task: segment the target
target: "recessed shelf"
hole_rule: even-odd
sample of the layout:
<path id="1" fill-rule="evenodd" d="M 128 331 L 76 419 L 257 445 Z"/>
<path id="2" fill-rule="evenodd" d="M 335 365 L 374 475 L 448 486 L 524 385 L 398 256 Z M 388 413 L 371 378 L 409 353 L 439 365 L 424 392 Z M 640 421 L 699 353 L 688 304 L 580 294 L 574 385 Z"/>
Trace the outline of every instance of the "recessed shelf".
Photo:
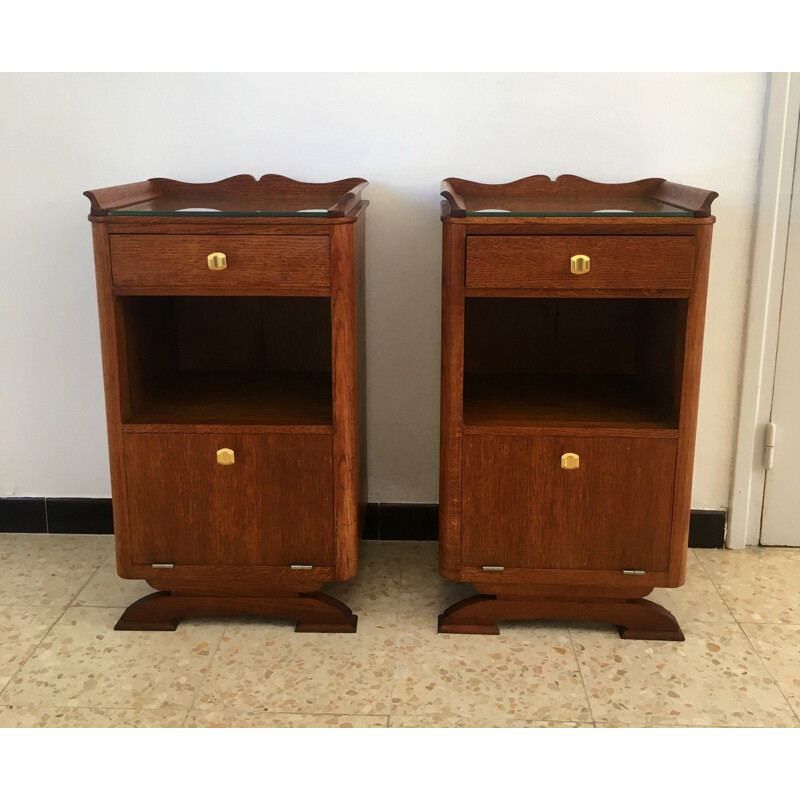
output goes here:
<path id="1" fill-rule="evenodd" d="M 553 428 L 634 430 L 641 435 L 676 436 L 680 412 L 680 378 L 682 371 L 686 301 L 677 299 L 605 298 L 470 298 L 465 302 L 463 425 L 475 428 Z"/>
<path id="2" fill-rule="evenodd" d="M 649 397 L 633 375 L 539 375 L 478 373 L 464 375 L 464 425 L 487 427 L 573 427 L 637 429 L 639 433 L 652 429 L 677 432 L 677 422 L 668 410 Z"/>
<path id="3" fill-rule="evenodd" d="M 333 431 L 330 299 L 309 297 L 132 296 L 118 299 L 124 321 L 128 396 L 122 410 L 123 423 L 130 432 L 134 429 L 164 432 L 175 426 L 229 425 L 290 428 L 307 433 Z"/>
<path id="4" fill-rule="evenodd" d="M 282 372 L 278 373 L 234 373 L 198 371 L 177 373 L 166 383 L 152 389 L 142 397 L 135 411 L 124 421 L 126 425 L 202 425 L 225 424 L 302 427 L 318 427 L 329 433 L 332 429 L 332 416 L 331 373 Z"/>

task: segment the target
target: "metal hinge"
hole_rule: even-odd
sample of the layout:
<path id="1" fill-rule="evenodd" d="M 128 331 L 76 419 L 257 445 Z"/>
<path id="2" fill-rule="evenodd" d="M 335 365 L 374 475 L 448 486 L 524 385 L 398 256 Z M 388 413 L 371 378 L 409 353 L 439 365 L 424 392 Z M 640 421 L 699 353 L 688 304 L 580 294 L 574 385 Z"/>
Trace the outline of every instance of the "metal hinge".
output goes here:
<path id="1" fill-rule="evenodd" d="M 622 573 L 626 575 L 642 575 L 646 574 L 646 570 L 634 569 L 622 569 Z"/>
<path id="2" fill-rule="evenodd" d="M 290 567 L 293 570 L 309 570 L 313 569 L 313 565 L 292 564 Z"/>
<path id="3" fill-rule="evenodd" d="M 163 569 L 174 568 L 174 564 L 172 563 L 152 563 L 151 566 L 153 568 L 161 568 Z"/>
<path id="4" fill-rule="evenodd" d="M 768 470 L 773 467 L 774 451 L 776 431 L 776 424 L 771 422 L 766 424 L 765 437 L 765 442 L 764 459 L 765 469 Z"/>
<path id="5" fill-rule="evenodd" d="M 504 566 L 495 566 L 490 565 L 486 566 L 482 566 L 482 570 L 485 571 L 501 572 L 504 571 Z"/>

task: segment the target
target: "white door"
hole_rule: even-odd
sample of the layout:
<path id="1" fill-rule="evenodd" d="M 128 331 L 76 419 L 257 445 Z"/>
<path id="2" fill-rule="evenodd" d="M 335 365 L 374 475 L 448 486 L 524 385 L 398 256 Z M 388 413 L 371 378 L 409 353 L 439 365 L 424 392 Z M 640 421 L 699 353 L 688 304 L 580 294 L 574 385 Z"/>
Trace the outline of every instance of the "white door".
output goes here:
<path id="1" fill-rule="evenodd" d="M 774 436 L 772 451 L 772 467 L 766 471 L 766 478 L 760 544 L 800 547 L 800 147 L 796 159 L 779 327 L 779 334 L 771 414 Z"/>

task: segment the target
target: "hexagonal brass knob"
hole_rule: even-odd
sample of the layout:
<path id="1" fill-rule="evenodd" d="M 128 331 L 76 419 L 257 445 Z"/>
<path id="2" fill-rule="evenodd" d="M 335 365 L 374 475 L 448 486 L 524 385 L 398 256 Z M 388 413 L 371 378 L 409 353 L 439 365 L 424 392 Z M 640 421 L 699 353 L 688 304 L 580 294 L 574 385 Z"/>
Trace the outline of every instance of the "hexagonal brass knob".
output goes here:
<path id="1" fill-rule="evenodd" d="M 209 270 L 220 271 L 227 269 L 227 263 L 226 254 L 219 252 L 215 252 L 208 255 L 207 260 Z"/>
<path id="2" fill-rule="evenodd" d="M 588 273 L 590 270 L 590 257 L 585 255 L 575 255 L 571 257 L 570 263 L 571 273 L 578 275 Z"/>
<path id="3" fill-rule="evenodd" d="M 561 456 L 561 469 L 571 470 L 579 468 L 580 460 L 578 454 L 572 453 L 566 453 Z"/>
<path id="4" fill-rule="evenodd" d="M 216 455 L 218 465 L 233 465 L 235 462 L 234 450 L 227 448 L 218 449 Z"/>

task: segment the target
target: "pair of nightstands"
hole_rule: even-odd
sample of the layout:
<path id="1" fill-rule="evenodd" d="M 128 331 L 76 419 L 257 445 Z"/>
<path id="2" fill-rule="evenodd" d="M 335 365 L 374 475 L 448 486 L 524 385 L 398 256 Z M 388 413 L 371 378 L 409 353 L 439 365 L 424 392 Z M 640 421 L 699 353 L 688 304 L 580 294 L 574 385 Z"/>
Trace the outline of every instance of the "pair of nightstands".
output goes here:
<path id="1" fill-rule="evenodd" d="M 704 311 L 715 194 L 654 179 L 629 184 L 603 185 L 570 176 L 535 176 L 511 184 L 485 185 L 452 179 L 444 182 L 440 571 L 447 579 L 473 583 L 481 594 L 453 606 L 440 617 L 441 632 L 496 633 L 499 621 L 536 618 L 598 619 L 613 622 L 627 638 L 683 638 L 673 615 L 643 598 L 656 586 L 678 586 L 684 581 Z M 117 628 L 173 630 L 183 617 L 244 614 L 297 619 L 297 631 L 355 632 L 357 619 L 345 605 L 319 591 L 324 583 L 354 577 L 365 505 L 364 208 L 362 179 L 312 185 L 269 174 L 258 180 L 244 175 L 205 185 L 159 179 L 90 192 L 93 222 L 119 575 L 143 579 L 158 591 L 127 608 Z"/>

